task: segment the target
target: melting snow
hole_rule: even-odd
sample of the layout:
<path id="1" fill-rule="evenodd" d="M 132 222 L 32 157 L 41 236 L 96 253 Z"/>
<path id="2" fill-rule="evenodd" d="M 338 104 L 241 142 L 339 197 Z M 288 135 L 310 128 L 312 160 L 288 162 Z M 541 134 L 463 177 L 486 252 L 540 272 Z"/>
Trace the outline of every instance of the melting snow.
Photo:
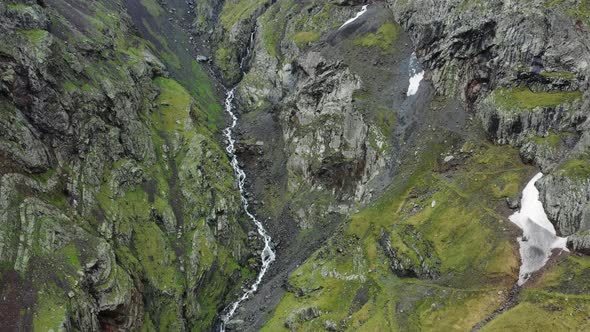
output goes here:
<path id="1" fill-rule="evenodd" d="M 413 53 L 410 60 L 410 73 L 409 85 L 407 93 L 407 96 L 415 95 L 418 91 L 420 84 L 424 77 L 424 71 L 422 70 L 418 72 L 419 68 L 418 60 L 416 55 L 417 54 Z"/>
<path id="2" fill-rule="evenodd" d="M 364 5 L 361 10 L 361 11 L 358 12 L 355 17 L 348 20 L 343 24 L 342 25 L 339 29 L 341 29 L 345 26 L 353 22 L 361 16 L 367 11 L 368 5 Z"/>
<path id="3" fill-rule="evenodd" d="M 511 215 L 509 219 L 523 230 L 523 236 L 518 238 L 522 263 L 520 270 L 518 284 L 521 285 L 525 283 L 533 272 L 535 272 L 542 268 L 547 262 L 551 254 L 552 249 L 559 248 L 567 251 L 566 244 L 567 238 L 563 238 L 556 236 L 556 232 L 554 226 L 548 219 L 542 204 L 539 200 L 539 192 L 534 184 L 544 175 L 538 172 L 530 181 L 523 190 L 520 210 Z"/>
<path id="4" fill-rule="evenodd" d="M 407 96 L 411 96 L 417 93 L 420 83 L 422 80 L 424 76 L 424 70 L 420 72 L 415 74 L 410 78 L 410 84 L 407 92 Z"/>

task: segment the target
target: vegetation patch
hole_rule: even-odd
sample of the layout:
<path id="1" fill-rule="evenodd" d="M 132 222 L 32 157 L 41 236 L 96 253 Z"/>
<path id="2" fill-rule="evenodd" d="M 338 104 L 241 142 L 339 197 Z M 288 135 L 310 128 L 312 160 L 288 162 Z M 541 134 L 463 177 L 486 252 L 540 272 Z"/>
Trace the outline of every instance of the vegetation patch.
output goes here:
<path id="1" fill-rule="evenodd" d="M 294 35 L 293 35 L 292 39 L 299 48 L 303 48 L 304 47 L 311 43 L 318 41 L 320 37 L 320 33 L 313 31 L 302 31 L 304 32 L 299 32 Z"/>
<path id="2" fill-rule="evenodd" d="M 535 93 L 525 86 L 519 86 L 521 87 L 509 88 L 504 88 L 496 89 L 493 94 L 493 99 L 497 105 L 507 110 L 513 111 L 520 110 L 532 110 L 541 107 L 554 107 L 570 103 L 581 98 L 583 93 L 579 91 L 556 91 Z"/>
<path id="3" fill-rule="evenodd" d="M 262 31 L 261 35 L 266 51 L 272 56 L 277 58 L 280 54 L 280 44 L 284 37 L 287 22 L 286 15 L 294 10 L 295 4 L 293 1 L 280 1 L 271 6 L 262 16 L 260 20 L 262 27 Z"/>
<path id="4" fill-rule="evenodd" d="M 587 1 L 577 1 L 573 3 L 566 2 L 562 0 L 545 0 L 545 7 L 550 8 L 557 7 L 555 6 L 560 6 L 564 7 L 566 13 L 575 19 L 587 23 L 585 24 L 590 24 L 590 3 Z"/>
<path id="5" fill-rule="evenodd" d="M 382 53 L 387 54 L 391 54 L 394 50 L 394 43 L 400 31 L 400 27 L 392 22 L 386 22 L 378 29 L 376 33 L 369 33 L 363 36 L 355 38 L 353 41 L 354 45 L 365 47 L 376 47 L 380 49 Z"/>
<path id="6" fill-rule="evenodd" d="M 231 74 L 235 69 L 233 65 L 237 61 L 237 57 L 234 51 L 230 46 L 226 45 L 221 45 L 216 49 L 214 58 L 217 66 L 225 73 Z"/>
<path id="7" fill-rule="evenodd" d="M 504 196 L 517 195 L 531 171 L 531 167 L 523 165 L 516 149 L 475 141 L 462 150 L 472 151 L 463 165 L 449 174 L 442 175 L 437 173 L 438 156 L 445 153 L 447 145 L 431 144 L 427 151 L 421 151 L 422 160 L 406 165 L 387 192 L 375 203 L 354 216 L 342 232 L 334 235 L 326 246 L 319 250 L 289 277 L 289 289 L 263 330 L 268 331 L 286 330 L 285 324 L 289 317 L 303 308 L 316 307 L 322 312 L 319 317 L 309 320 L 297 321 L 294 326 L 301 330 L 323 330 L 327 321 L 334 322 L 339 330 L 371 331 L 390 330 L 468 330 L 499 307 L 516 279 L 519 263 L 517 250 L 512 239 L 503 229 L 506 218 L 497 211 L 505 204 Z M 383 242 L 383 234 L 388 234 L 391 246 L 399 259 L 413 269 L 439 270 L 440 276 L 432 280 L 427 278 L 400 277 L 392 272 L 391 257 L 386 255 Z"/>
<path id="8" fill-rule="evenodd" d="M 393 131 L 396 121 L 395 112 L 391 109 L 386 108 L 382 108 L 377 110 L 375 117 L 375 121 L 381 132 L 384 136 L 389 137 Z"/>
<path id="9" fill-rule="evenodd" d="M 585 181 L 590 179 L 590 161 L 583 159 L 571 159 L 562 164 L 559 168 L 559 174 L 563 175 L 571 179 L 581 181 Z"/>
<path id="10" fill-rule="evenodd" d="M 141 0 L 141 3 L 148 11 L 153 17 L 159 17 L 164 11 L 160 6 L 155 0 Z"/>
<path id="11" fill-rule="evenodd" d="M 37 303 L 35 307 L 35 311 L 33 317 L 33 327 L 35 331 L 61 331 L 66 318 L 67 306 L 67 301 L 63 294 L 65 292 L 56 286 L 50 283 L 49 284 L 45 284 L 43 288 L 37 292 Z"/>
<path id="12" fill-rule="evenodd" d="M 554 78 L 558 79 L 561 78 L 571 80 L 575 78 L 575 76 L 573 73 L 567 72 L 544 72 L 540 75 L 549 78 Z"/>
<path id="13" fill-rule="evenodd" d="M 191 97 L 183 87 L 179 83 L 174 80 L 165 78 L 158 77 L 153 81 L 161 88 L 160 93 L 156 101 L 160 106 L 158 111 L 160 115 L 159 123 L 161 123 L 163 129 L 167 131 L 177 130 L 181 130 L 185 127 L 182 120 L 184 120 L 189 117 L 191 104 Z"/>
<path id="14" fill-rule="evenodd" d="M 254 12 L 258 8 L 265 4 L 268 0 L 229 0 L 225 2 L 221 12 L 220 19 L 221 23 L 226 30 L 230 30 L 236 23 L 242 20 L 248 19 Z"/>
<path id="15" fill-rule="evenodd" d="M 147 222 L 142 223 L 135 223 L 133 229 L 134 231 L 133 242 L 137 256 L 143 267 L 146 276 L 154 286 L 163 291 L 169 291 L 174 290 L 178 292 L 182 291 L 183 280 L 176 269 L 176 256 L 172 247 L 168 244 L 165 236 L 155 223 Z"/>
<path id="16" fill-rule="evenodd" d="M 64 256 L 66 263 L 76 269 L 80 269 L 81 267 L 80 259 L 80 255 L 78 250 L 74 244 L 71 243 L 64 247 L 65 248 L 60 249 L 61 252 Z"/>
<path id="17" fill-rule="evenodd" d="M 210 79 L 203 69 L 203 67 L 197 62 L 193 60 L 191 65 L 192 72 L 196 81 L 195 103 L 199 111 L 198 115 L 204 117 L 202 122 L 195 119 L 200 123 L 206 123 L 209 129 L 214 132 L 224 125 L 224 118 L 223 114 L 224 110 L 219 102 Z"/>
<path id="18" fill-rule="evenodd" d="M 565 141 L 563 140 L 570 136 L 573 134 L 561 132 L 560 133 L 554 132 L 550 132 L 546 137 L 542 137 L 536 136 L 532 137 L 532 140 L 535 144 L 539 145 L 543 145 L 552 148 L 557 148 Z"/>
<path id="19" fill-rule="evenodd" d="M 26 37 L 29 42 L 34 45 L 35 45 L 39 44 L 42 40 L 48 36 L 48 31 L 39 29 L 32 29 L 30 30 L 20 30 L 19 33 L 25 37 Z"/>
<path id="20" fill-rule="evenodd" d="M 556 295 L 547 297 L 540 302 L 524 301 L 508 311 L 497 317 L 481 329 L 482 332 L 503 331 L 516 331 L 520 330 L 527 331 L 583 331 L 588 329 L 587 313 L 590 309 L 590 299 L 581 299 L 570 296 L 563 296 Z M 527 297 L 539 295 L 534 293 L 530 293 Z"/>

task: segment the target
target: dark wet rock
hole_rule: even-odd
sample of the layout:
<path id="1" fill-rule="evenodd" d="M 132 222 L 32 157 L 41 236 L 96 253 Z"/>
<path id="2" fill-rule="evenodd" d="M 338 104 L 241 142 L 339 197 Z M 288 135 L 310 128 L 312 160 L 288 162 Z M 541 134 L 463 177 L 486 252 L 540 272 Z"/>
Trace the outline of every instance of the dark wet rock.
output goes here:
<path id="1" fill-rule="evenodd" d="M 325 327 L 327 331 L 338 331 L 338 327 L 336 323 L 334 321 L 330 320 L 326 320 L 324 323 L 324 327 Z"/>
<path id="2" fill-rule="evenodd" d="M 331 0 L 331 2 L 337 5 L 342 6 L 353 6 L 360 5 L 366 3 L 366 0 Z"/>
<path id="3" fill-rule="evenodd" d="M 226 330 L 231 331 L 239 331 L 242 329 L 243 329 L 245 323 L 243 320 L 237 319 L 233 319 L 226 323 L 225 326 Z"/>
<path id="4" fill-rule="evenodd" d="M 520 208 L 520 203 L 521 199 L 520 197 L 510 198 L 511 197 L 506 197 L 506 203 L 509 208 L 515 210 Z"/>

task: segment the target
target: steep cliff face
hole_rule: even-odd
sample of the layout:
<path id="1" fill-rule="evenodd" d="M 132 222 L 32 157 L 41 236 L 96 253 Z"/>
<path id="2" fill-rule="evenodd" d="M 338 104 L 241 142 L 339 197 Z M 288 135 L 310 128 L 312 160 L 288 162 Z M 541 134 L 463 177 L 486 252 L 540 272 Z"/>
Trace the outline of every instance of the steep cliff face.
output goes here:
<path id="1" fill-rule="evenodd" d="M 201 330 L 211 327 L 218 309 L 229 299 L 228 294 L 253 272 L 255 264 L 246 234 L 251 228 L 243 217 L 239 196 L 226 155 L 216 141 L 213 110 L 221 110 L 208 77 L 195 62 L 192 68 L 199 91 L 188 90 L 168 76 L 165 66 L 154 53 L 154 46 L 137 36 L 123 3 L 118 1 L 90 2 L 52 0 L 43 2 L 27 1 L 0 3 L 0 273 L 2 326 L 8 329 L 33 330 L 123 330 L 144 328 L 162 330 Z"/>
<path id="2" fill-rule="evenodd" d="M 409 32 L 437 90 L 442 94 L 451 94 L 461 90 L 463 99 L 482 121 L 489 135 L 498 143 L 519 146 L 522 156 L 538 165 L 551 176 L 540 181 L 543 201 L 547 207 L 549 216 L 560 234 L 567 236 L 587 229 L 588 217 L 581 212 L 588 207 L 588 140 L 586 136 L 590 125 L 588 118 L 589 97 L 588 90 L 590 72 L 588 47 L 589 33 L 588 4 L 583 1 L 471 2 L 458 0 L 433 3 L 425 1 L 391 1 L 391 7 L 397 18 Z"/>
<path id="3" fill-rule="evenodd" d="M 246 74 L 237 89 L 243 111 L 243 143 L 246 156 L 252 152 L 262 154 L 258 161 L 272 176 L 266 184 L 277 183 L 282 187 L 262 210 L 282 211 L 288 203 L 291 216 L 302 229 L 318 226 L 326 213 L 347 214 L 368 201 L 387 183 L 395 166 L 393 146 L 401 145 L 400 137 L 394 135 L 396 118 L 402 116 L 405 99 L 401 97 L 407 88 L 407 81 L 394 82 L 392 72 L 407 77 L 410 50 L 404 46 L 391 51 L 386 48 L 397 42 L 399 29 L 388 12 L 375 13 L 375 20 L 370 22 L 359 19 L 356 28 L 340 27 L 344 21 L 356 14 L 354 8 L 319 2 L 303 4 L 286 1 L 276 3 L 258 19 L 254 52 Z M 286 161 L 264 157 L 284 154 Z M 254 187 L 262 188 L 262 183 L 254 183 Z"/>

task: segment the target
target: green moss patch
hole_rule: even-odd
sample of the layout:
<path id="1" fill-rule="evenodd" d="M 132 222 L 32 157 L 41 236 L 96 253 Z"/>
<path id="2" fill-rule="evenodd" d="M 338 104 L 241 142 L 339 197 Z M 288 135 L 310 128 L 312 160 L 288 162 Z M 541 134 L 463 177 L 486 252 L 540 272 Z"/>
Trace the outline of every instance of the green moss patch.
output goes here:
<path id="1" fill-rule="evenodd" d="M 37 294 L 37 301 L 33 317 L 33 327 L 34 331 L 59 331 L 63 329 L 63 324 L 66 320 L 67 304 L 67 298 L 64 297 L 64 291 L 50 283 L 43 286 L 43 287 Z"/>
<path id="2" fill-rule="evenodd" d="M 360 37 L 354 39 L 353 42 L 355 45 L 365 47 L 376 47 L 380 49 L 382 53 L 387 54 L 391 54 L 394 50 L 394 43 L 401 29 L 399 26 L 391 22 L 386 22 L 378 29 L 376 33 L 370 33 Z"/>
<path id="3" fill-rule="evenodd" d="M 292 39 L 299 48 L 306 46 L 311 43 L 318 41 L 320 37 L 319 33 L 314 31 L 302 31 L 304 32 L 299 32 L 294 35 L 293 35 Z"/>
<path id="4" fill-rule="evenodd" d="M 287 22 L 286 15 L 293 12 L 296 4 L 292 1 L 281 1 L 272 6 L 261 16 L 260 20 L 262 28 L 261 36 L 266 50 L 271 56 L 276 57 L 280 55 L 279 47 L 281 42 L 284 38 L 285 30 Z"/>
<path id="5" fill-rule="evenodd" d="M 302 48 L 311 43 L 318 41 L 325 32 L 342 24 L 333 13 L 339 10 L 340 7 L 328 2 L 320 1 L 301 2 L 290 0 L 276 2 L 262 15 L 259 21 L 262 27 L 261 36 L 267 52 L 274 57 L 280 57 L 280 45 L 284 40 L 289 39 L 294 41 L 297 47 Z"/>
<path id="6" fill-rule="evenodd" d="M 141 3 L 148 11 L 153 17 L 157 17 L 161 15 L 164 11 L 160 6 L 155 0 L 141 0 Z"/>
<path id="7" fill-rule="evenodd" d="M 590 309 L 590 299 L 581 299 L 570 296 L 547 296 L 540 299 L 537 295 L 530 294 L 529 296 L 537 297 L 539 301 L 525 301 L 519 304 L 507 312 L 497 317 L 487 325 L 481 329 L 482 332 L 503 331 L 581 331 L 588 329 L 587 313 Z"/>
<path id="8" fill-rule="evenodd" d="M 153 81 L 161 88 L 160 93 L 156 101 L 160 106 L 158 112 L 160 116 L 158 123 L 161 123 L 162 129 L 167 131 L 182 130 L 186 125 L 182 122 L 190 116 L 191 104 L 191 97 L 183 87 L 179 83 L 174 80 L 165 78 L 157 78 Z"/>
<path id="9" fill-rule="evenodd" d="M 143 267 L 146 276 L 154 286 L 163 291 L 169 291 L 173 290 L 180 292 L 183 288 L 183 279 L 176 269 L 177 265 L 176 256 L 173 249 L 169 244 L 165 236 L 155 223 L 147 222 L 149 223 L 134 224 L 133 228 L 134 232 L 133 239 L 133 243 L 138 259 Z"/>
<path id="10" fill-rule="evenodd" d="M 582 159 L 570 159 L 560 166 L 558 170 L 559 174 L 563 175 L 572 179 L 582 181 L 588 180 L 590 177 L 590 161 Z"/>
<path id="11" fill-rule="evenodd" d="M 195 95 L 195 103 L 198 109 L 198 115 L 204 118 L 201 123 L 206 123 L 208 127 L 212 132 L 220 129 L 224 124 L 224 116 L 223 114 L 224 110 L 219 101 L 215 92 L 211 81 L 201 65 L 193 60 L 191 64 L 192 72 L 197 83 L 194 93 Z"/>
<path id="12" fill-rule="evenodd" d="M 38 44 L 49 35 L 48 31 L 39 29 L 32 29 L 30 30 L 20 30 L 19 33 L 25 37 L 30 43 L 35 45 Z"/>
<path id="13" fill-rule="evenodd" d="M 561 105 L 568 104 L 582 97 L 582 92 L 578 91 L 562 91 L 542 92 L 536 93 L 530 90 L 529 88 L 521 86 L 522 87 L 496 89 L 493 94 L 493 99 L 497 105 L 507 110 L 513 111 L 522 110 L 531 110 L 540 107 L 555 107 Z"/>
<path id="14" fill-rule="evenodd" d="M 570 136 L 573 134 L 563 132 L 559 133 L 555 132 L 550 132 L 548 136 L 542 137 L 535 136 L 531 138 L 534 143 L 538 145 L 541 145 L 546 146 L 552 148 L 556 148 L 560 146 L 568 136 Z"/>
<path id="15" fill-rule="evenodd" d="M 76 269 L 80 269 L 81 267 L 80 258 L 80 254 L 78 250 L 74 244 L 68 244 L 68 245 L 61 249 L 60 250 L 60 251 L 63 255 L 67 264 L 71 266 Z"/>
<path id="16" fill-rule="evenodd" d="M 542 72 L 541 75 L 548 78 L 554 78 L 558 79 L 561 78 L 571 80 L 575 78 L 575 76 L 573 73 L 567 72 Z"/>
<path id="17" fill-rule="evenodd" d="M 221 23 L 226 30 L 230 30 L 234 24 L 242 20 L 249 18 L 254 12 L 258 8 L 265 4 L 267 0 L 229 0 L 225 2 L 220 15 L 220 19 Z"/>
<path id="18" fill-rule="evenodd" d="M 575 20 L 578 20 L 590 25 L 590 3 L 587 1 L 578 1 L 574 3 L 570 3 L 563 0 L 545 0 L 545 7 L 550 8 L 561 6 L 567 14 Z"/>

